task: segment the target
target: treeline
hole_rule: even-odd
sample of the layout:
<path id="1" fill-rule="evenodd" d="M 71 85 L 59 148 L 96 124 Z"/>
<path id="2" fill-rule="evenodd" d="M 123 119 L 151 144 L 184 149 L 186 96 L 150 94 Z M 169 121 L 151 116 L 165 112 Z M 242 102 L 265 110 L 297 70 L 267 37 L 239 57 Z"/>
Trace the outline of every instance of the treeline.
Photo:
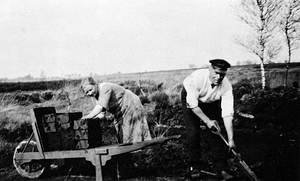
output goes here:
<path id="1" fill-rule="evenodd" d="M 268 63 L 263 65 L 266 67 L 264 68 L 268 69 L 279 68 L 283 70 L 284 71 L 286 67 L 286 63 Z M 243 65 L 236 65 L 232 66 L 232 70 L 233 69 L 236 67 L 243 67 L 247 68 L 247 67 L 251 68 L 260 69 L 260 64 L 247 64 Z M 293 62 L 289 64 L 289 68 L 295 68 L 300 67 L 300 62 Z"/>
<path id="2" fill-rule="evenodd" d="M 64 87 L 68 85 L 76 86 L 79 85 L 81 80 L 77 79 L 75 80 L 65 80 L 47 81 L 28 82 L 6 82 L 0 83 L 0 91 L 1 93 L 19 91 L 27 91 L 46 90 L 57 90 Z"/>

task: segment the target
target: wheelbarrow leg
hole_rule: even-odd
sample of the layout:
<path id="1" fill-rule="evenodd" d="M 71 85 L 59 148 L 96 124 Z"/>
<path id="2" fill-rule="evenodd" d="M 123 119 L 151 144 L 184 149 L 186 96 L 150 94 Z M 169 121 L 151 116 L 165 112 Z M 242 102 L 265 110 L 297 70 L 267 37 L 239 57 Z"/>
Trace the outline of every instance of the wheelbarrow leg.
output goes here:
<path id="1" fill-rule="evenodd" d="M 101 155 L 96 155 L 95 158 L 96 156 L 95 160 L 96 162 L 95 161 L 96 176 L 96 181 L 103 181 L 102 170 Z"/>

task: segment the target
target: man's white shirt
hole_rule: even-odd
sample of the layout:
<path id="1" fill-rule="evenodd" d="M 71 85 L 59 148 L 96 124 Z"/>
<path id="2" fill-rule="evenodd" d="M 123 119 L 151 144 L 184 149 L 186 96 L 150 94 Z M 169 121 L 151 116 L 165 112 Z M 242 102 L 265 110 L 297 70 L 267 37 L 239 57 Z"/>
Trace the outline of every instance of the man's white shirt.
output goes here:
<path id="1" fill-rule="evenodd" d="M 212 83 L 209 78 L 209 69 L 200 69 L 195 71 L 183 80 L 183 85 L 186 90 L 187 94 L 186 100 L 188 109 L 189 108 L 194 108 L 198 106 L 198 101 L 200 101 L 204 103 L 210 103 L 221 99 L 222 117 L 233 116 L 234 110 L 233 103 L 233 99 L 232 86 L 227 77 L 224 77 L 224 78 L 220 85 L 212 87 L 211 85 Z"/>

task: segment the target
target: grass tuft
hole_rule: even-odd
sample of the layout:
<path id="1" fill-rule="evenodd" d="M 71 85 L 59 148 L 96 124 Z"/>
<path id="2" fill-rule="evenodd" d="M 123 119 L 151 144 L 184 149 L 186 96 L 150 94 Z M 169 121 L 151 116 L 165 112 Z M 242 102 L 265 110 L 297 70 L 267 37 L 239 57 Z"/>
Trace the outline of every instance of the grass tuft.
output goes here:
<path id="1" fill-rule="evenodd" d="M 17 143 L 12 143 L 8 142 L 0 136 L 0 156 L 1 154 L 0 168 L 11 167 L 12 165 L 12 161 L 14 149 L 17 145 Z"/>

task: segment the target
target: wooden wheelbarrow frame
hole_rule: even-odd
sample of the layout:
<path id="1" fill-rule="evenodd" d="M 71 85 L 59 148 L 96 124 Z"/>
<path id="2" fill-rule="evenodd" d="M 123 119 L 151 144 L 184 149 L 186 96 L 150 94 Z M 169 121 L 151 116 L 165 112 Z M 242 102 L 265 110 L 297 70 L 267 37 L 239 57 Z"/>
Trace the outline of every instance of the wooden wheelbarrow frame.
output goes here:
<path id="1" fill-rule="evenodd" d="M 114 156 L 139 150 L 146 147 L 157 144 L 160 144 L 172 139 L 177 139 L 181 136 L 178 135 L 169 137 L 161 137 L 155 138 L 151 140 L 134 143 L 116 144 L 115 145 L 103 146 L 81 150 L 54 151 L 44 151 L 42 142 L 39 130 L 37 124 L 36 116 L 33 110 L 31 110 L 32 126 L 33 131 L 33 135 L 29 138 L 27 145 L 31 140 L 33 136 L 35 139 L 38 152 L 25 152 L 15 153 L 15 160 L 22 160 L 25 164 L 25 162 L 29 162 L 35 160 L 51 160 L 56 159 L 79 158 L 84 158 L 89 161 L 95 166 L 96 172 L 96 181 L 102 181 L 103 179 L 102 170 L 102 166 L 105 166 L 106 162 L 111 159 L 112 156 Z"/>

